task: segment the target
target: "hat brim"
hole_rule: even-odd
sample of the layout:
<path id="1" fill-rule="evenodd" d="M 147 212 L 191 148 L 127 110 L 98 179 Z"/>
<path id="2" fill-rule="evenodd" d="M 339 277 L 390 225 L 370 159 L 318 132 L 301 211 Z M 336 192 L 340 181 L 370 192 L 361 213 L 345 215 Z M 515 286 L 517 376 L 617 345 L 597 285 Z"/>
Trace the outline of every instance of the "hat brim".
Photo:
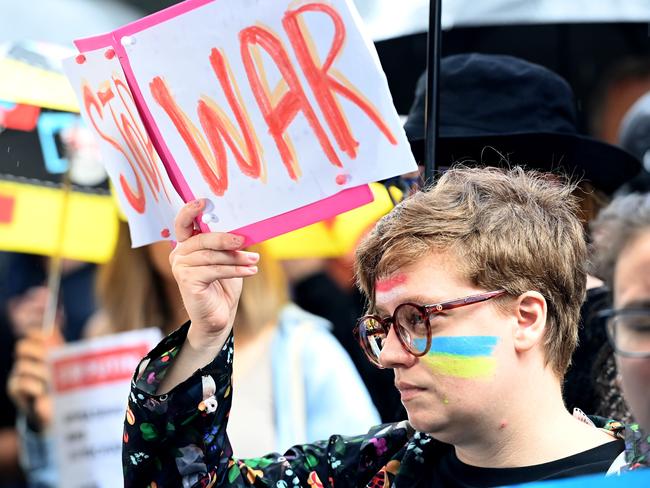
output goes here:
<path id="1" fill-rule="evenodd" d="M 637 175 L 641 169 L 641 163 L 633 156 L 621 148 L 585 136 L 560 133 L 518 133 L 505 135 L 490 135 L 463 137 L 439 137 L 438 143 L 436 169 L 443 169 L 457 163 L 473 166 L 510 166 L 517 165 L 546 172 L 560 172 L 573 178 L 586 179 L 598 189 L 609 195 L 613 194 L 617 188 Z M 413 152 L 419 164 L 424 164 L 424 139 L 410 140 Z"/>

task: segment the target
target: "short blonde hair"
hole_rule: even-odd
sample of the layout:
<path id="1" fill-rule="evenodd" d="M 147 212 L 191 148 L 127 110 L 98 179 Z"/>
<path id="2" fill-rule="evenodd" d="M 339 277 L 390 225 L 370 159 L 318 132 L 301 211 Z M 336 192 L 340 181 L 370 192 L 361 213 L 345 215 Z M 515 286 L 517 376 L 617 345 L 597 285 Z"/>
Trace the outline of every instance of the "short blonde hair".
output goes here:
<path id="1" fill-rule="evenodd" d="M 546 361 L 561 379 L 566 371 L 577 343 L 579 312 L 586 293 L 586 245 L 583 227 L 576 215 L 577 205 L 572 193 L 576 187 L 538 172 L 527 172 L 518 167 L 510 169 L 456 167 L 446 172 L 433 187 L 417 193 L 400 204 L 379 222 L 357 249 L 356 258 L 357 283 L 369 301 L 370 308 L 374 309 L 375 285 L 377 280 L 417 261 L 430 252 L 450 252 L 459 259 L 461 273 L 475 286 L 488 290 L 505 289 L 510 296 L 517 296 L 529 290 L 539 291 L 547 300 L 548 314 L 545 342 Z"/>

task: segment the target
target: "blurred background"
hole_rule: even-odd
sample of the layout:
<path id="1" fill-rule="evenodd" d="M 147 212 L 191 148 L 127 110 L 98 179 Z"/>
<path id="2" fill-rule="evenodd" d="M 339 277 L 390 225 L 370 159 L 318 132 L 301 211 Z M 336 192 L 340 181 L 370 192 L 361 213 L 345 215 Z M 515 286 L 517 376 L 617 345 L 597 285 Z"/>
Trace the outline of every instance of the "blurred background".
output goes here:
<path id="1" fill-rule="evenodd" d="M 557 0 L 481 0 L 475 3 L 464 0 L 444 0 L 442 16 L 443 35 L 442 56 L 464 52 L 510 54 L 548 67 L 569 81 L 579 101 L 579 122 L 584 129 L 611 142 L 615 142 L 617 121 L 637 97 L 650 86 L 648 9 L 647 2 L 623 0 L 603 1 L 594 6 L 593 2 L 577 1 L 568 6 Z M 30 39 L 70 46 L 73 39 L 106 31 L 179 2 L 173 0 L 27 0 L 22 2 L 3 2 L 3 14 L 0 18 L 0 42 Z M 417 79 L 426 66 L 426 33 L 428 21 L 428 0 L 354 0 L 370 34 L 374 40 L 399 113 L 406 114 L 411 103 Z"/>
<path id="2" fill-rule="evenodd" d="M 15 319 L 28 308 L 38 308 L 42 317 L 45 300 L 42 289 L 52 268 L 47 258 L 61 252 L 55 241 L 45 250 L 41 231 L 32 247 L 22 245 L 33 236 L 34 223 L 51 222 L 56 231 L 58 220 L 33 213 L 42 208 L 52 209 L 43 189 L 61 190 L 64 172 L 55 167 L 70 144 L 62 135 L 75 111 L 74 102 L 67 103 L 65 81 L 52 59 L 74 54 L 72 40 L 106 32 L 179 2 L 172 0 L 2 0 L 0 16 L 0 488 L 27 486 L 19 465 L 19 436 L 15 430 L 16 411 L 6 392 L 6 382 L 12 368 L 16 341 L 26 335 Z M 513 55 L 545 66 L 566 78 L 576 94 L 579 131 L 612 144 L 619 144 L 621 123 L 629 108 L 650 89 L 650 1 L 590 0 L 443 0 L 442 23 L 442 55 L 470 52 Z M 91 213 L 77 219 L 84 241 L 66 256 L 74 258 L 62 264 L 64 339 L 71 342 L 83 336 L 83 326 L 96 311 L 95 279 L 103 280 L 96 277 L 124 236 L 124 222 L 120 222 L 104 175 L 88 165 L 71 184 L 78 205 Z M 399 419 L 399 399 L 388 399 L 380 405 L 381 390 L 392 386 L 392 378 L 364 368 L 365 360 L 347 331 L 364 306 L 352 283 L 351 260 L 352 244 L 334 259 L 293 260 L 284 266 L 291 289 L 290 296 L 305 308 L 334 322 L 334 334 L 357 366 L 383 421 Z M 379 54 L 398 113 L 406 116 L 411 106 L 417 80 L 426 68 L 428 13 L 428 0 L 354 0 Z M 38 71 L 34 102 L 40 112 L 23 111 L 13 100 L 3 99 L 3 91 L 19 70 L 31 76 Z M 35 183 L 39 192 L 28 195 L 34 205 L 21 229 L 4 227 L 16 199 L 32 191 Z M 53 115 L 60 123 L 47 152 L 30 123 L 39 113 Z M 395 196 L 383 194 L 380 210 L 355 222 L 358 229 L 365 229 L 392 207 Z M 71 141 L 82 164 L 96 159 L 83 134 L 72 134 Z M 646 169 L 650 169 L 650 137 L 635 155 L 641 159 L 646 155 Z M 347 221 L 339 234 L 347 234 L 352 223 Z M 347 304 L 333 311 L 330 303 Z M 26 41 L 48 42 L 48 46 L 31 44 Z M 28 88 L 27 84 L 13 83 L 13 87 Z M 91 224 L 102 226 L 89 232 Z M 325 292 L 332 298 L 324 301 Z"/>

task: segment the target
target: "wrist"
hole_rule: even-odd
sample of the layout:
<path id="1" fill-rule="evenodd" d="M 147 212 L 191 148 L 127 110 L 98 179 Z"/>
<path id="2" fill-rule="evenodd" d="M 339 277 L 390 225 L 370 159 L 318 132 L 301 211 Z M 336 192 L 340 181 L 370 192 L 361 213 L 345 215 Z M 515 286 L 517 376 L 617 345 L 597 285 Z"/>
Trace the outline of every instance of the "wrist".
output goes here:
<path id="1" fill-rule="evenodd" d="M 163 378 L 157 390 L 158 395 L 169 393 L 171 390 L 201 369 L 210 364 L 218 355 L 229 336 L 231 327 L 226 327 L 222 331 L 215 333 L 206 333 L 204 328 L 191 323 L 181 349 L 171 365 L 171 369 Z"/>
<path id="2" fill-rule="evenodd" d="M 221 349 L 225 343 L 230 333 L 231 327 L 226 327 L 220 331 L 208 333 L 205 328 L 195 324 L 190 324 L 186 337 L 185 346 L 189 346 L 192 351 L 201 355 L 216 355 Z"/>

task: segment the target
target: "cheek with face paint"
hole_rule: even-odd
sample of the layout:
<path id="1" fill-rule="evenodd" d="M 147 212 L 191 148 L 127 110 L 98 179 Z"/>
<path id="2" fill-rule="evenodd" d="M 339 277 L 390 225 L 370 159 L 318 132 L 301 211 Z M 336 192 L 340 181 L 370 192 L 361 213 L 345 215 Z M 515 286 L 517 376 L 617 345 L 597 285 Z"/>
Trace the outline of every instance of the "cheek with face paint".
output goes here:
<path id="1" fill-rule="evenodd" d="M 458 378 L 473 379 L 486 379 L 494 376 L 496 365 L 496 360 L 494 352 L 499 339 L 495 336 L 444 336 L 433 338 L 430 349 L 426 355 L 420 358 L 421 362 L 427 366 L 435 374 Z M 416 347 L 421 347 L 418 342 L 427 341 L 423 339 L 416 339 Z"/>

